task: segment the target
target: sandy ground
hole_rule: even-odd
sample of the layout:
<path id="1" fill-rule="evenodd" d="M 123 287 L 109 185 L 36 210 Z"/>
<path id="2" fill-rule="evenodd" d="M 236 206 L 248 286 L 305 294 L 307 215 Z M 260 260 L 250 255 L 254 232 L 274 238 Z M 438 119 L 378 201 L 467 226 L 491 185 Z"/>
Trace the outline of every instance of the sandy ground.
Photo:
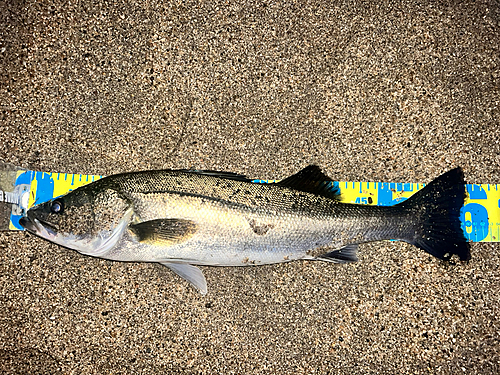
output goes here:
<path id="1" fill-rule="evenodd" d="M 97 5 L 86 1 L 0 1 L 0 159 L 35 170 L 104 174 L 143 169 L 188 167 L 231 171 L 262 178 L 283 178 L 311 163 L 320 164 L 333 179 L 359 181 L 403 181 L 426 182 L 456 165 L 462 166 L 469 183 L 500 183 L 499 107 L 500 97 L 500 6 L 498 1 L 445 2 L 215 1 L 107 1 Z M 362 245 L 359 263 L 345 266 L 312 262 L 241 268 L 204 268 L 210 290 L 205 297 L 161 265 L 112 262 L 86 257 L 21 232 L 0 233 L 0 372 L 11 374 L 295 373 L 480 374 L 500 372 L 500 277 L 498 244 L 473 244 L 470 263 L 443 263 L 409 245 L 389 242 Z"/>

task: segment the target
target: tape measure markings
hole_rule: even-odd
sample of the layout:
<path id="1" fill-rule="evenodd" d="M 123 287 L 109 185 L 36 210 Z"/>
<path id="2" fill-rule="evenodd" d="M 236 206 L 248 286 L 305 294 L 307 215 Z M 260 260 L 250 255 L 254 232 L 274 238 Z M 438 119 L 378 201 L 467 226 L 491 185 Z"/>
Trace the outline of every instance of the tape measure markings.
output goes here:
<path id="1" fill-rule="evenodd" d="M 500 193 L 498 184 L 466 184 L 467 197 L 464 206 L 461 211 L 462 228 L 467 239 L 476 242 L 500 242 Z M 348 203 L 389 206 L 399 203 L 407 199 L 426 185 L 422 183 L 361 182 L 340 181 L 331 183 L 340 189 L 342 202 Z M 91 175 L 26 171 L 18 171 L 15 185 L 26 184 L 29 188 L 29 196 L 27 207 L 20 207 L 25 210 L 36 204 L 52 199 L 103 177 L 99 175 Z M 11 222 L 8 228 L 13 230 L 22 229 L 18 221 L 22 215 L 11 215 Z M 252 180 L 257 183 L 273 183 L 280 180 Z"/>

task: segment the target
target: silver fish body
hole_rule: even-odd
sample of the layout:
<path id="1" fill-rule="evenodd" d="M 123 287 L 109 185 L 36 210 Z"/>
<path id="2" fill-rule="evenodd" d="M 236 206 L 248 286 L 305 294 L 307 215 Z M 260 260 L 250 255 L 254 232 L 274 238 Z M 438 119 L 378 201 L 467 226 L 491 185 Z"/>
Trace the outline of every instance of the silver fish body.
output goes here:
<path id="1" fill-rule="evenodd" d="M 192 283 L 204 294 L 207 290 L 205 278 L 195 265 L 236 266 L 270 264 L 303 259 L 315 259 L 341 263 L 356 261 L 356 244 L 375 240 L 395 239 L 407 241 L 442 259 L 448 259 L 455 253 L 463 260 L 470 259 L 469 247 L 461 231 L 458 215 L 465 198 L 465 191 L 461 169 L 455 169 L 441 176 L 409 200 L 393 207 L 366 206 L 340 203 L 329 179 L 315 166 L 311 166 L 280 182 L 272 184 L 257 184 L 237 174 L 203 171 L 170 170 L 125 173 L 107 177 L 31 209 L 21 223 L 27 230 L 44 238 L 87 255 L 118 261 L 137 261 L 162 263 Z"/>

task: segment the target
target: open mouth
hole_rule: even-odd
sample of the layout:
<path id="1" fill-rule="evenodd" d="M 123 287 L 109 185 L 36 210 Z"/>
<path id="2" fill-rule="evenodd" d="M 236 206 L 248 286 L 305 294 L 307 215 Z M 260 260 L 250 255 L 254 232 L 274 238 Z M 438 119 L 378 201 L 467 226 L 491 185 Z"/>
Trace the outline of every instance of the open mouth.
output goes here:
<path id="1" fill-rule="evenodd" d="M 25 216 L 21 218 L 20 218 L 19 222 L 21 226 L 30 232 L 35 232 L 36 230 L 36 228 L 32 221 L 27 217 Z"/>
<path id="2" fill-rule="evenodd" d="M 26 229 L 29 232 L 39 237 L 65 247 L 79 251 L 85 250 L 87 247 L 87 243 L 84 238 L 69 234 L 61 234 L 56 225 L 53 225 L 43 220 L 28 216 L 24 216 L 19 221 L 20 225 Z"/>
<path id="3" fill-rule="evenodd" d="M 32 219 L 26 216 L 19 220 L 20 225 L 28 231 L 32 233 L 48 239 L 56 236 L 55 228 L 48 223 L 41 221 L 37 219 Z"/>

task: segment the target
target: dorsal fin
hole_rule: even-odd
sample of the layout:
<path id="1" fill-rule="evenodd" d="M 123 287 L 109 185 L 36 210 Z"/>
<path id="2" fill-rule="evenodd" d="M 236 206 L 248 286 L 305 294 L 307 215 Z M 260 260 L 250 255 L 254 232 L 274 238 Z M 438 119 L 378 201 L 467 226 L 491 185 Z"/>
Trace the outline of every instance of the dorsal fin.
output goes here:
<path id="1" fill-rule="evenodd" d="M 331 178 L 324 174 L 318 166 L 314 165 L 310 165 L 293 175 L 277 183 L 277 185 L 289 187 L 301 191 L 320 195 L 331 199 L 340 200 L 340 190 L 338 184 L 334 184 Z"/>

